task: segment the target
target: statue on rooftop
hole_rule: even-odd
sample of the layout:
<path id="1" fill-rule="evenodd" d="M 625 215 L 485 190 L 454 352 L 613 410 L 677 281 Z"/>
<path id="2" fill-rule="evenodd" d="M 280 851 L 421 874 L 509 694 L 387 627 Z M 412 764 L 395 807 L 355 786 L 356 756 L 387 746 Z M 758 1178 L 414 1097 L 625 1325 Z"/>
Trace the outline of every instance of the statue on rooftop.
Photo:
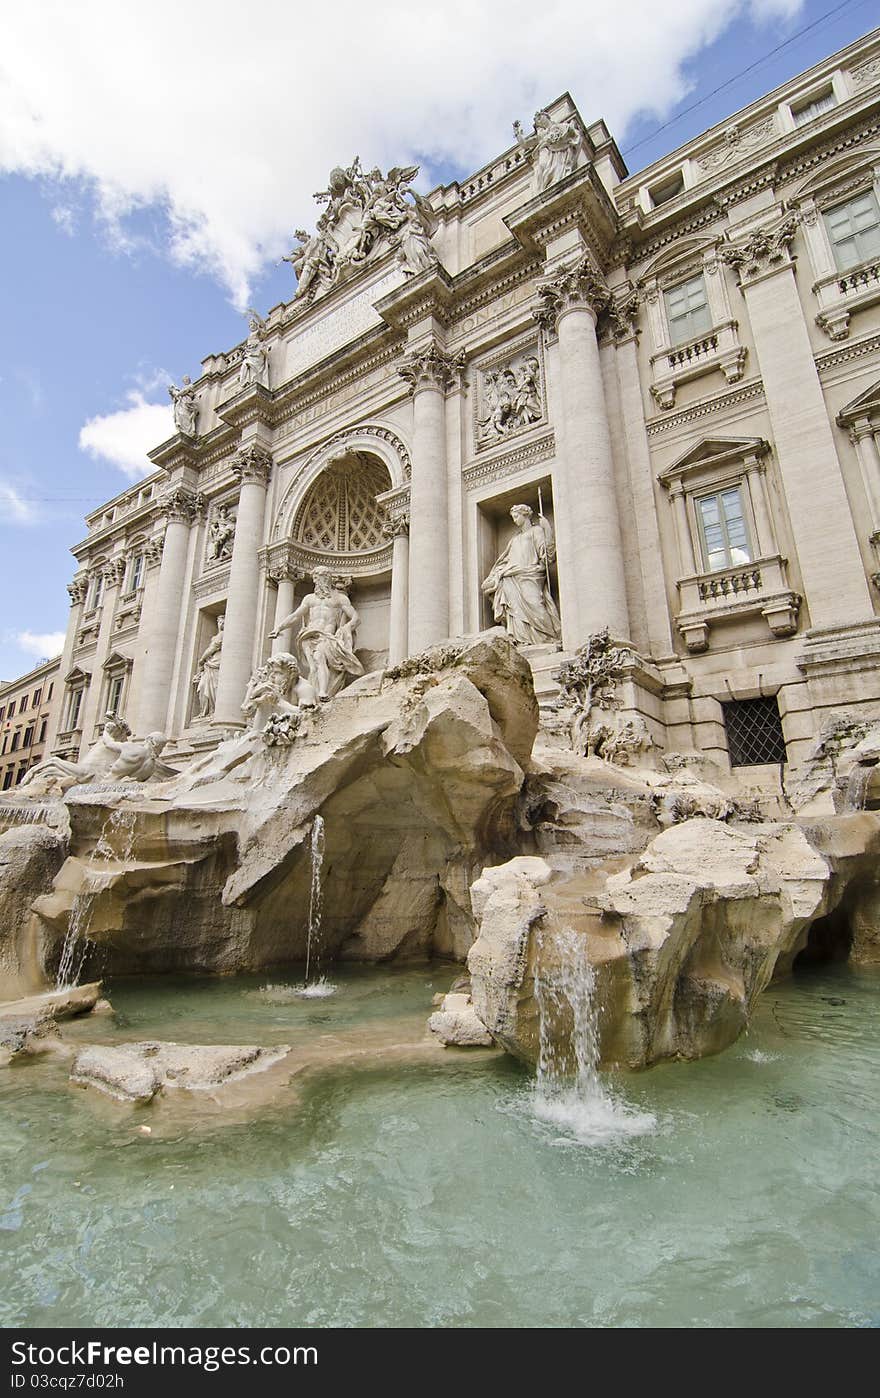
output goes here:
<path id="1" fill-rule="evenodd" d="M 239 375 L 239 387 L 243 388 L 257 384 L 267 387 L 268 355 L 263 342 L 267 328 L 265 320 L 252 308 L 248 310 L 249 324 L 249 332 L 245 343 Z"/>
<path id="2" fill-rule="evenodd" d="M 519 142 L 527 148 L 532 156 L 537 190 L 542 193 L 574 169 L 581 138 L 577 124 L 571 119 L 556 120 L 544 109 L 535 114 L 534 131 L 530 136 L 526 136 L 520 123 L 514 122 L 514 130 Z"/>
<path id="3" fill-rule="evenodd" d="M 173 403 L 173 415 L 175 428 L 181 435 L 193 437 L 197 436 L 197 412 L 195 398 L 195 389 L 188 375 L 183 375 L 182 385 L 179 389 L 174 384 L 169 385 L 168 391 Z"/>

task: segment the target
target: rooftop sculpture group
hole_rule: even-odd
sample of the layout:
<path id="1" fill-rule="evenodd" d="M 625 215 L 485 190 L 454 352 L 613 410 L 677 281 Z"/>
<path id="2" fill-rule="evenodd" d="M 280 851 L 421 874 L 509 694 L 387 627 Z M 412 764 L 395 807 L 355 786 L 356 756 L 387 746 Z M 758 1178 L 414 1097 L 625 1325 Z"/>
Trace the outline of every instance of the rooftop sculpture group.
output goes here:
<path id="1" fill-rule="evenodd" d="M 350 168 L 337 167 L 332 170 L 328 189 L 315 194 L 316 201 L 326 205 L 313 236 L 299 228 L 295 234 L 299 244 L 283 259 L 292 265 L 299 281 L 294 299 L 306 299 L 335 285 L 379 251 L 394 248 L 404 271 L 412 276 L 428 269 L 438 261 L 429 240 L 437 225 L 430 203 L 410 187 L 420 167 L 394 167 L 385 175 L 377 168 L 364 172 L 357 156 Z"/>

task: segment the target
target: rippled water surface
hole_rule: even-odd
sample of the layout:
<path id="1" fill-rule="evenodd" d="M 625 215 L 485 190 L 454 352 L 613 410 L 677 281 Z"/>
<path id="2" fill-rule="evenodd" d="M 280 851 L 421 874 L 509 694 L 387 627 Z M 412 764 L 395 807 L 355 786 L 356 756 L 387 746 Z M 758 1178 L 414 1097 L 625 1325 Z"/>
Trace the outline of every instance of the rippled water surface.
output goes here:
<path id="1" fill-rule="evenodd" d="M 534 1115 L 530 1079 L 508 1058 L 445 1056 L 442 1066 L 336 1070 L 310 1078 L 299 1104 L 281 1103 L 230 1125 L 208 1122 L 142 1137 L 132 1127 L 141 1117 L 68 1087 L 59 1071 L 33 1063 L 0 1074 L 0 1322 L 7 1325 L 673 1326 L 876 1326 L 880 1320 L 877 1082 L 880 1078 L 880 973 L 843 967 L 795 979 L 766 993 L 750 1035 L 722 1056 L 615 1078 L 615 1091 L 658 1122 L 651 1133 L 589 1148 Z M 451 972 L 343 971 L 337 994 L 326 1000 L 266 1002 L 255 979 L 110 986 L 120 1023 L 115 1035 L 212 1042 L 290 1042 L 386 1021 L 403 1032 L 425 1017 L 433 991 L 449 986 Z"/>

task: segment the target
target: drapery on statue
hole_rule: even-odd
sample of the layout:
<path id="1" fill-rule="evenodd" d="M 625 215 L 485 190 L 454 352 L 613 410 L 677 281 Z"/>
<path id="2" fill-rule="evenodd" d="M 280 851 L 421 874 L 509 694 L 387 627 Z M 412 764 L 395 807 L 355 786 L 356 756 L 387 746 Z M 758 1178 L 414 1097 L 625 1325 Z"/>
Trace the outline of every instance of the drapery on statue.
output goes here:
<path id="1" fill-rule="evenodd" d="M 248 310 L 249 331 L 244 347 L 239 376 L 239 387 L 243 388 L 255 384 L 267 386 L 268 357 L 263 341 L 267 329 L 266 322 L 253 308 Z"/>
<path id="2" fill-rule="evenodd" d="M 213 715 L 216 703 L 218 677 L 219 673 L 225 616 L 221 613 L 218 617 L 218 629 L 199 659 L 196 675 L 193 680 L 199 705 L 198 718 L 207 718 Z"/>
<path id="3" fill-rule="evenodd" d="M 576 123 L 570 119 L 554 120 L 545 109 L 535 113 L 533 134 L 525 136 L 520 122 L 514 122 L 514 131 L 519 142 L 528 148 L 532 154 L 536 185 L 539 192 L 545 191 L 574 169 L 580 141 L 580 134 Z"/>
<path id="4" fill-rule="evenodd" d="M 302 623 L 295 642 L 296 655 L 302 672 L 306 675 L 320 702 L 327 702 L 346 684 L 347 678 L 362 675 L 365 670 L 354 652 L 359 616 L 346 594 L 334 586 L 332 571 L 325 567 L 317 567 L 312 573 L 316 591 L 305 596 L 299 606 L 270 633 L 271 640 L 296 623 Z"/>
<path id="5" fill-rule="evenodd" d="M 188 375 L 183 375 L 182 386 L 178 388 L 174 385 L 169 385 L 168 391 L 173 403 L 173 416 L 175 428 L 181 435 L 196 437 L 197 414 L 195 398 L 195 390 Z"/>
<path id="6" fill-rule="evenodd" d="M 516 503 L 509 512 L 518 530 L 482 584 L 482 592 L 492 595 L 494 618 L 505 626 L 512 640 L 523 645 L 558 644 L 561 638 L 560 616 L 549 588 L 548 567 L 555 557 L 555 545 L 550 524 L 542 514 L 535 525 L 531 506 Z"/>
<path id="7" fill-rule="evenodd" d="M 86 783 L 107 774 L 118 756 L 122 743 L 132 735 L 126 722 L 109 712 L 105 717 L 104 727 L 100 736 L 80 762 L 75 762 L 51 756 L 38 763 L 27 772 L 15 792 L 29 798 L 61 796 L 72 786 Z"/>

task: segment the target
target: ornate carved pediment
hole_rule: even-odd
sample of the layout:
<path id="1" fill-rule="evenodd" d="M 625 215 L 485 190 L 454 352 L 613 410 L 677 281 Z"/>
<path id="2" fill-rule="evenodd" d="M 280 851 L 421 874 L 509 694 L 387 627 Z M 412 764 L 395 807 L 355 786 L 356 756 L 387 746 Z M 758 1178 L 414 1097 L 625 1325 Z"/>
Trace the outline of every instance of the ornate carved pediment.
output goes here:
<path id="1" fill-rule="evenodd" d="M 693 475 L 732 463 L 761 457 L 769 451 L 769 444 L 761 437 L 734 438 L 707 437 L 689 449 L 661 472 L 658 477 L 661 484 L 668 485 L 674 481 L 685 479 Z"/>
<path id="2" fill-rule="evenodd" d="M 294 299 L 312 299 L 348 278 L 389 250 L 396 250 L 400 267 L 411 276 L 433 267 L 439 261 L 429 241 L 437 225 L 430 203 L 410 186 L 420 167 L 394 167 L 385 175 L 377 168 L 364 172 L 357 156 L 350 168 L 337 167 L 331 172 L 328 189 L 315 194 L 316 201 L 326 206 L 313 236 L 298 228 L 295 233 L 299 243 L 283 260 L 291 263 L 299 280 Z"/>
<path id="3" fill-rule="evenodd" d="M 843 407 L 838 414 L 837 421 L 841 427 L 853 427 L 860 419 L 869 424 L 880 420 L 880 380 Z"/>

